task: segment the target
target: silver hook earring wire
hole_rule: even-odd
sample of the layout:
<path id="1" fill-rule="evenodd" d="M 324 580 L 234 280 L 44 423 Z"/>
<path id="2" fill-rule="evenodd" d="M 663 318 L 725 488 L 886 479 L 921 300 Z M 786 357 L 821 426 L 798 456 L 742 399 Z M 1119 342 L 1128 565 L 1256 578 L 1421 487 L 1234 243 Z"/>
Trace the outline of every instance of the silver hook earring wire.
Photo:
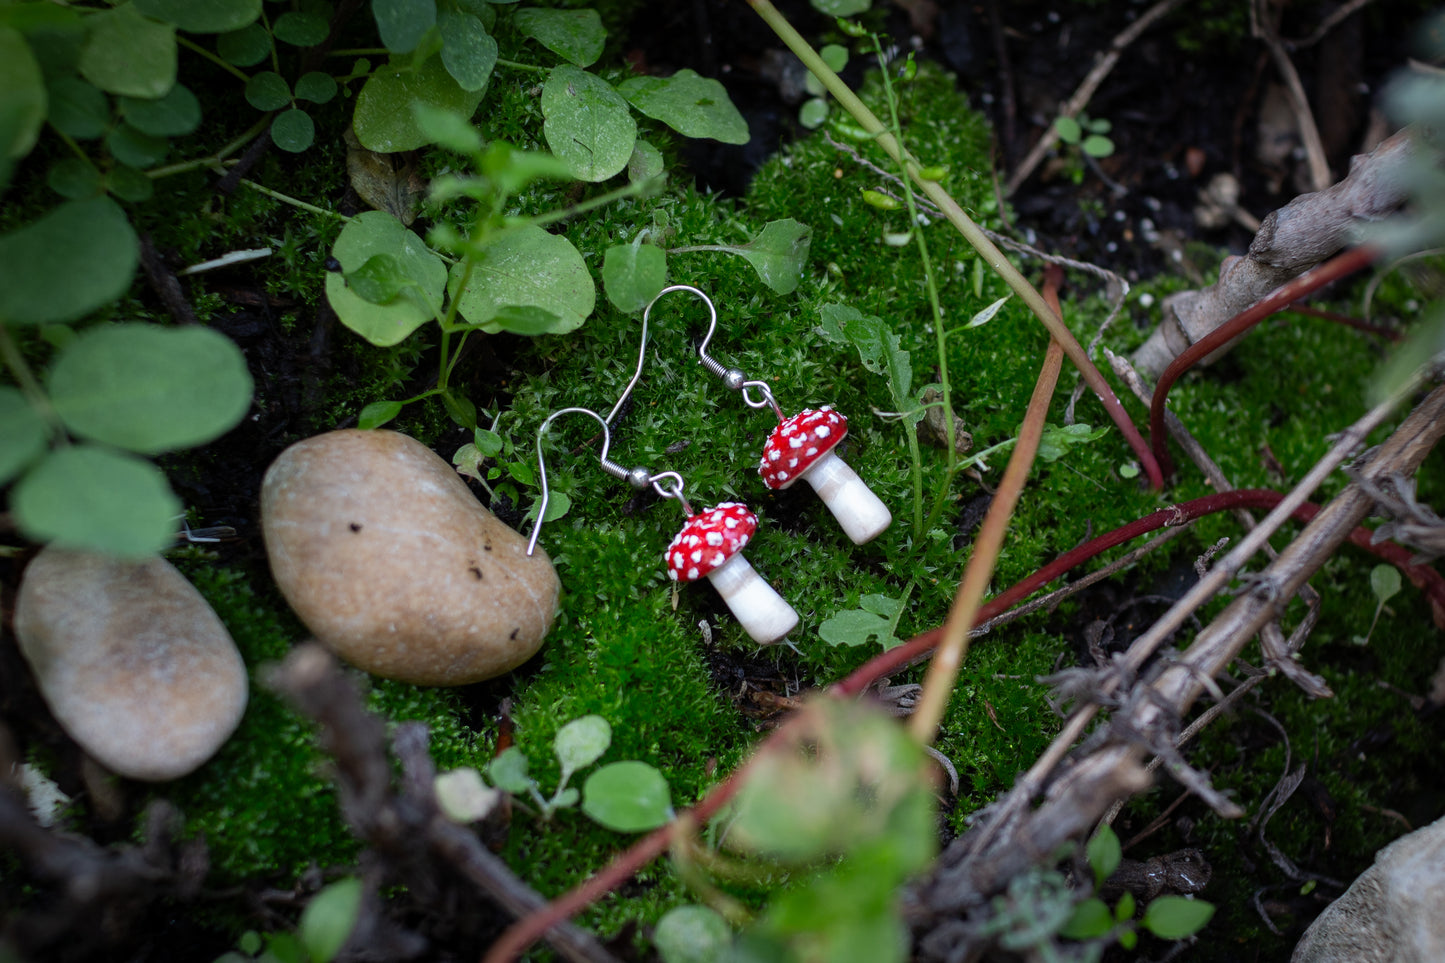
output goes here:
<path id="1" fill-rule="evenodd" d="M 708 330 L 698 349 L 699 362 L 710 372 L 721 379 L 727 388 L 741 392 L 745 404 L 756 409 L 771 408 L 781 423 L 783 415 L 766 382 L 758 380 L 749 380 L 742 370 L 726 366 L 707 354 L 707 348 L 718 327 L 718 315 L 714 304 L 708 295 L 696 287 L 678 284 L 665 287 L 656 295 L 644 310 L 638 362 L 634 374 L 606 419 L 609 424 L 630 395 L 641 376 L 645 364 L 650 312 L 663 295 L 677 291 L 684 291 L 695 295 L 706 304 L 710 318 Z M 749 393 L 751 389 L 757 389 L 763 397 L 755 398 Z"/>
<path id="2" fill-rule="evenodd" d="M 537 449 L 540 487 L 541 491 L 536 521 L 529 539 L 526 555 L 530 556 L 534 553 L 550 498 L 543 446 L 545 435 L 552 422 L 560 416 L 570 414 L 584 414 L 594 419 L 602 426 L 603 443 L 599 458 L 600 465 L 604 472 L 629 484 L 639 490 L 651 487 L 662 497 L 677 499 L 688 517 L 694 514 L 684 495 L 685 482 L 681 475 L 672 471 L 653 473 L 642 467 L 628 469 L 610 459 L 611 436 L 608 422 L 593 410 L 583 407 L 568 407 L 551 413 L 540 425 L 537 434 Z"/>

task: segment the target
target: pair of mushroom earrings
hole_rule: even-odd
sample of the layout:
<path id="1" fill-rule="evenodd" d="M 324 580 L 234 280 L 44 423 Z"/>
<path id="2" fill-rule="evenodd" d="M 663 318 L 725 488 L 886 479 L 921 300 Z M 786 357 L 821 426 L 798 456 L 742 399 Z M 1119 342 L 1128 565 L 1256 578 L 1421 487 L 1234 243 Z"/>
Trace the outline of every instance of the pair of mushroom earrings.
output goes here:
<path id="1" fill-rule="evenodd" d="M 892 522 L 891 512 L 834 450 L 847 434 L 847 419 L 828 405 L 785 418 L 766 382 L 750 379 L 739 369 L 724 366 L 706 352 L 718 325 L 717 308 L 703 291 L 688 285 L 672 285 L 659 292 L 644 310 L 638 368 L 606 418 L 585 407 L 568 407 L 549 414 L 538 429 L 538 461 L 541 492 L 536 523 L 527 546 L 528 556 L 535 550 L 550 494 L 541 444 L 552 421 L 567 414 L 584 414 L 601 425 L 603 442 L 599 459 L 602 470 L 641 491 L 651 487 L 660 497 L 677 500 L 688 520 L 663 553 L 670 578 L 676 582 L 708 578 L 746 632 L 760 645 L 781 641 L 798 623 L 797 613 L 740 554 L 757 530 L 758 517 L 743 504 L 729 501 L 696 513 L 685 496 L 685 480 L 674 471 L 654 472 L 644 467 L 626 468 L 609 458 L 612 423 L 640 379 L 646 362 L 649 315 L 658 300 L 668 293 L 681 291 L 693 294 L 706 305 L 710 316 L 708 331 L 698 348 L 699 362 L 730 389 L 739 392 L 748 408 L 771 410 L 779 421 L 765 443 L 758 472 L 769 489 L 785 490 L 801 479 L 814 488 L 853 542 L 862 545 L 882 533 Z"/>

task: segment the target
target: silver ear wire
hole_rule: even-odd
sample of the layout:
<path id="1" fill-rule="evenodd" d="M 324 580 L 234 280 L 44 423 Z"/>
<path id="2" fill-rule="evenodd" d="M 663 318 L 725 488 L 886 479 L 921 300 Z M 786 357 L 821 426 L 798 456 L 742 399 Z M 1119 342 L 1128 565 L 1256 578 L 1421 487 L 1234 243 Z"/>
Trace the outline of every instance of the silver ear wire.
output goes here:
<path id="1" fill-rule="evenodd" d="M 748 379 L 745 373 L 737 368 L 729 368 L 707 354 L 707 348 L 717 329 L 718 317 L 715 306 L 707 294 L 694 286 L 678 284 L 662 288 L 644 310 L 637 368 L 618 401 L 606 419 L 610 423 L 631 393 L 641 376 L 645 363 L 650 312 L 663 295 L 677 291 L 684 291 L 695 295 L 706 304 L 710 318 L 708 330 L 698 348 L 699 362 L 710 372 L 721 379 L 728 389 L 741 392 L 744 401 L 750 408 L 770 408 L 781 422 L 783 415 L 766 382 Z M 749 392 L 755 388 L 762 395 L 755 399 Z"/>
<path id="2" fill-rule="evenodd" d="M 654 473 L 645 467 L 625 468 L 608 457 L 611 444 L 610 428 L 606 419 L 590 409 L 583 407 L 568 407 L 551 413 L 539 427 L 537 435 L 537 453 L 541 494 L 538 506 L 537 519 L 528 542 L 527 556 L 534 553 L 550 498 L 543 445 L 545 435 L 552 422 L 560 416 L 568 414 L 584 414 L 594 419 L 602 426 L 603 443 L 599 458 L 600 466 L 604 472 L 618 479 L 626 481 L 632 488 L 640 490 L 652 487 L 661 497 L 677 499 L 688 516 L 694 514 L 684 495 L 685 482 L 677 472 Z"/>

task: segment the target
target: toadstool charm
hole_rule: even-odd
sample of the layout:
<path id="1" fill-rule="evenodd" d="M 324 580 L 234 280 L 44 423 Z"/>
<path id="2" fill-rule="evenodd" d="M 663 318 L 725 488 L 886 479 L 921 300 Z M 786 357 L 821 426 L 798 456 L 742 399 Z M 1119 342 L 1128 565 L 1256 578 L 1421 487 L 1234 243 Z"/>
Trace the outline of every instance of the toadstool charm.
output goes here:
<path id="1" fill-rule="evenodd" d="M 689 518 L 688 522 L 668 546 L 665 556 L 669 577 L 675 581 L 694 581 L 705 576 L 712 583 L 744 629 L 759 644 L 778 642 L 799 623 L 797 613 L 750 565 L 741 554 L 757 527 L 757 517 L 742 504 L 726 502 Z"/>
<path id="2" fill-rule="evenodd" d="M 807 409 L 781 422 L 767 440 L 759 469 L 763 482 L 773 490 L 785 490 L 801 478 L 814 488 L 853 542 L 861 545 L 871 540 L 888 528 L 892 520 L 890 511 L 862 480 L 832 449 L 847 435 L 847 419 L 828 406 L 817 409 Z"/>

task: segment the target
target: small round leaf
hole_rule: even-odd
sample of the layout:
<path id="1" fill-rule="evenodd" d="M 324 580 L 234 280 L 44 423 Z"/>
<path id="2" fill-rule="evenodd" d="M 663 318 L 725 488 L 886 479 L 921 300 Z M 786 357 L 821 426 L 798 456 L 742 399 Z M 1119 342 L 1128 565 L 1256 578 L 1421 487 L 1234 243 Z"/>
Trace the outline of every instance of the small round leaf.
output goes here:
<path id="1" fill-rule="evenodd" d="M 732 939 L 731 929 L 719 913 L 707 907 L 695 905 L 685 905 L 672 908 L 659 920 L 654 933 L 654 943 L 664 963 L 723 963 L 728 957 Z"/>
<path id="2" fill-rule="evenodd" d="M 800 125 L 807 129 L 816 129 L 827 119 L 829 108 L 827 101 L 821 97 L 814 97 L 805 102 L 799 110 L 798 121 Z"/>
<path id="3" fill-rule="evenodd" d="M 40 66 L 22 34 L 11 26 L 0 26 L 0 120 L 0 158 L 18 158 L 27 155 L 35 144 L 47 113 L 47 91 Z"/>
<path id="4" fill-rule="evenodd" d="M 1381 606 L 1401 590 L 1401 578 L 1398 570 L 1394 565 L 1382 564 L 1372 568 L 1370 575 L 1370 582 L 1372 590 Z"/>
<path id="5" fill-rule="evenodd" d="M 295 96 L 299 99 L 307 100 L 319 104 L 325 104 L 334 98 L 338 89 L 337 83 L 330 75 L 320 71 L 311 71 L 301 76 L 295 86 Z"/>
<path id="6" fill-rule="evenodd" d="M 242 352 L 229 339 L 214 330 L 196 326 L 169 328 L 148 324 L 114 324 L 92 328 L 80 334 L 58 355 L 46 383 L 55 409 L 70 431 L 81 437 L 148 454 L 191 447 L 212 440 L 236 425 L 250 407 L 252 383 Z"/>
<path id="7" fill-rule="evenodd" d="M 682 69 L 669 78 L 645 77 L 630 78 L 619 85 L 619 92 L 635 107 L 645 115 L 662 122 L 688 137 L 713 139 L 730 144 L 745 144 L 750 136 L 746 121 L 731 101 L 725 89 L 719 81 L 701 76 L 691 69 Z"/>
<path id="8" fill-rule="evenodd" d="M 83 443 L 50 453 L 18 481 L 11 493 L 10 506 L 21 531 L 31 540 L 125 556 L 155 555 L 174 541 L 181 506 L 161 471 L 142 458 Z"/>
<path id="9" fill-rule="evenodd" d="M 528 759 L 517 746 L 511 746 L 499 753 L 488 766 L 488 775 L 493 785 L 514 795 L 524 793 L 535 784 L 528 774 Z"/>
<path id="10" fill-rule="evenodd" d="M 299 153 L 309 148 L 314 141 L 315 131 L 314 121 L 306 112 L 297 108 L 293 108 L 279 113 L 272 123 L 271 136 L 277 147 L 292 153 Z"/>
<path id="11" fill-rule="evenodd" d="M 150 199 L 154 194 L 154 182 L 142 172 L 124 164 L 117 164 L 106 173 L 105 186 L 108 191 L 123 200 L 135 203 L 141 203 Z"/>
<path id="12" fill-rule="evenodd" d="M 101 89 L 115 94 L 146 98 L 163 96 L 175 82 L 178 58 L 174 27 L 147 18 L 129 2 L 85 18 L 89 30 L 78 64 L 82 76 Z"/>
<path id="13" fill-rule="evenodd" d="M 570 65 L 561 65 L 551 72 L 542 92 L 541 107 L 544 117 L 544 135 L 554 155 L 560 158 L 579 179 L 594 182 L 606 180 L 624 169 L 630 159 L 638 130 L 626 102 L 607 81 Z"/>
<path id="14" fill-rule="evenodd" d="M 568 10 L 542 9 L 529 7 L 516 11 L 511 24 L 522 34 L 537 40 L 544 46 L 579 67 L 587 67 L 600 58 L 607 34 L 597 11 L 590 9 Z"/>
<path id="15" fill-rule="evenodd" d="M 232 64 L 244 67 L 253 66 L 263 61 L 271 51 L 272 45 L 271 35 L 259 24 L 251 24 L 239 30 L 221 34 L 217 39 L 217 52 L 223 59 Z"/>
<path id="16" fill-rule="evenodd" d="M 382 42 L 389 52 L 396 54 L 410 53 L 420 43 L 423 37 L 436 23 L 437 12 L 435 0 L 372 0 L 372 10 Z"/>
<path id="17" fill-rule="evenodd" d="M 47 425 L 18 389 L 0 385 L 0 484 L 6 483 L 24 467 L 44 451 L 47 438 Z"/>
<path id="18" fill-rule="evenodd" d="M 603 285 L 607 298 L 620 312 L 631 313 L 643 310 L 666 284 L 667 268 L 666 254 L 661 248 L 650 244 L 623 244 L 610 247 L 605 251 L 602 272 Z"/>
<path id="19" fill-rule="evenodd" d="M 368 79 L 357 96 L 353 126 L 362 147 L 381 153 L 400 152 L 425 146 L 430 141 L 416 123 L 413 105 L 423 104 L 453 111 L 467 118 L 472 116 L 481 100 L 483 93 L 464 90 L 448 72 L 439 57 L 431 57 L 414 71 L 383 67 Z"/>
<path id="20" fill-rule="evenodd" d="M 261 13 L 262 0 L 136 0 L 136 8 L 150 17 L 171 23 L 183 30 L 193 33 L 221 33 L 241 29 L 255 22 Z"/>
<path id="21" fill-rule="evenodd" d="M 109 127 L 111 115 L 108 99 L 96 86 L 74 75 L 60 75 L 48 83 L 49 111 L 47 119 L 61 132 L 76 139 L 93 139 L 102 136 Z"/>
<path id="22" fill-rule="evenodd" d="M 1114 142 L 1108 137 L 1098 134 L 1092 134 L 1083 141 L 1081 148 L 1083 152 L 1095 158 L 1104 158 L 1112 155 L 1115 150 Z"/>
<path id="23" fill-rule="evenodd" d="M 554 739 L 554 751 L 565 773 L 574 772 L 596 761 L 611 745 L 612 728 L 605 718 L 595 714 L 581 717 L 570 722 L 559 729 Z"/>
<path id="24" fill-rule="evenodd" d="M 498 58 L 498 45 L 477 17 L 469 13 L 447 10 L 438 12 L 438 25 L 441 31 L 442 43 L 441 59 L 448 72 L 465 91 L 481 91 L 486 87 Z"/>
<path id="25" fill-rule="evenodd" d="M 267 111 L 278 110 L 291 103 L 291 89 L 280 75 L 272 71 L 264 71 L 250 78 L 245 87 L 245 96 L 247 101 L 258 110 Z"/>
<path id="26" fill-rule="evenodd" d="M 1205 926 L 1214 915 L 1215 907 L 1206 901 L 1177 896 L 1161 896 L 1152 901 L 1146 909 L 1141 925 L 1160 938 L 1175 940 L 1192 936 Z"/>
<path id="27" fill-rule="evenodd" d="M 593 773 L 584 783 L 582 809 L 592 819 L 607 828 L 620 832 L 643 832 L 666 824 L 672 815 L 670 792 L 665 779 L 657 769 L 641 761 L 625 761 L 610 764 Z"/>
<path id="28" fill-rule="evenodd" d="M 128 123 L 143 133 L 156 137 L 182 136 L 193 132 L 200 124 L 202 113 L 199 101 L 189 89 L 178 83 L 162 97 L 155 99 L 120 98 L 119 104 L 121 113 Z"/>
<path id="29" fill-rule="evenodd" d="M 332 249 L 332 255 L 340 262 L 343 272 L 356 271 L 376 254 L 392 254 L 403 272 L 414 282 L 393 303 L 382 305 L 370 303 L 348 288 L 344 273 L 329 272 L 325 282 L 327 297 L 343 324 L 373 344 L 384 347 L 399 343 L 425 322 L 434 319 L 434 310 L 440 307 L 447 274 L 441 261 L 414 232 L 410 231 L 394 216 L 380 211 L 368 211 L 354 217 L 343 229 Z"/>
<path id="30" fill-rule="evenodd" d="M 580 327 L 595 308 L 596 289 L 582 256 L 567 238 L 550 233 L 535 225 L 524 225 L 501 234 L 481 250 L 464 290 L 456 291 L 463 272 L 455 266 L 450 282 L 451 296 L 459 298 L 459 312 L 467 321 L 491 332 L 504 330 L 503 310 L 507 308 L 538 308 L 551 313 L 557 320 L 546 328 L 546 333 L 563 334 Z M 522 322 L 523 315 L 510 315 L 513 325 Z"/>
<path id="31" fill-rule="evenodd" d="M 107 136 L 105 141 L 107 149 L 121 163 L 138 169 L 143 169 L 154 166 L 164 159 L 169 148 L 169 143 L 166 138 L 152 136 L 126 123 L 122 123 L 112 130 Z"/>
<path id="32" fill-rule="evenodd" d="M 0 236 L 0 320 L 10 323 L 49 323 L 75 320 L 114 300 L 128 289 L 140 256 L 137 238 L 122 209 L 108 198 L 65 202 L 30 225 Z"/>
<path id="33" fill-rule="evenodd" d="M 79 199 L 96 196 L 102 190 L 102 179 L 99 171 L 89 161 L 74 157 L 66 157 L 59 160 L 53 165 L 47 175 L 47 184 L 58 193 L 69 199 Z"/>
<path id="34" fill-rule="evenodd" d="M 395 419 L 404 408 L 403 402 L 392 400 L 386 400 L 370 403 L 363 408 L 358 417 L 358 428 L 362 430 L 368 430 L 380 427 Z"/>
<path id="35" fill-rule="evenodd" d="M 322 43 L 327 37 L 330 31 L 328 21 L 314 14 L 294 11 L 289 11 L 278 17 L 273 25 L 274 36 L 283 42 L 299 47 L 311 47 Z"/>

